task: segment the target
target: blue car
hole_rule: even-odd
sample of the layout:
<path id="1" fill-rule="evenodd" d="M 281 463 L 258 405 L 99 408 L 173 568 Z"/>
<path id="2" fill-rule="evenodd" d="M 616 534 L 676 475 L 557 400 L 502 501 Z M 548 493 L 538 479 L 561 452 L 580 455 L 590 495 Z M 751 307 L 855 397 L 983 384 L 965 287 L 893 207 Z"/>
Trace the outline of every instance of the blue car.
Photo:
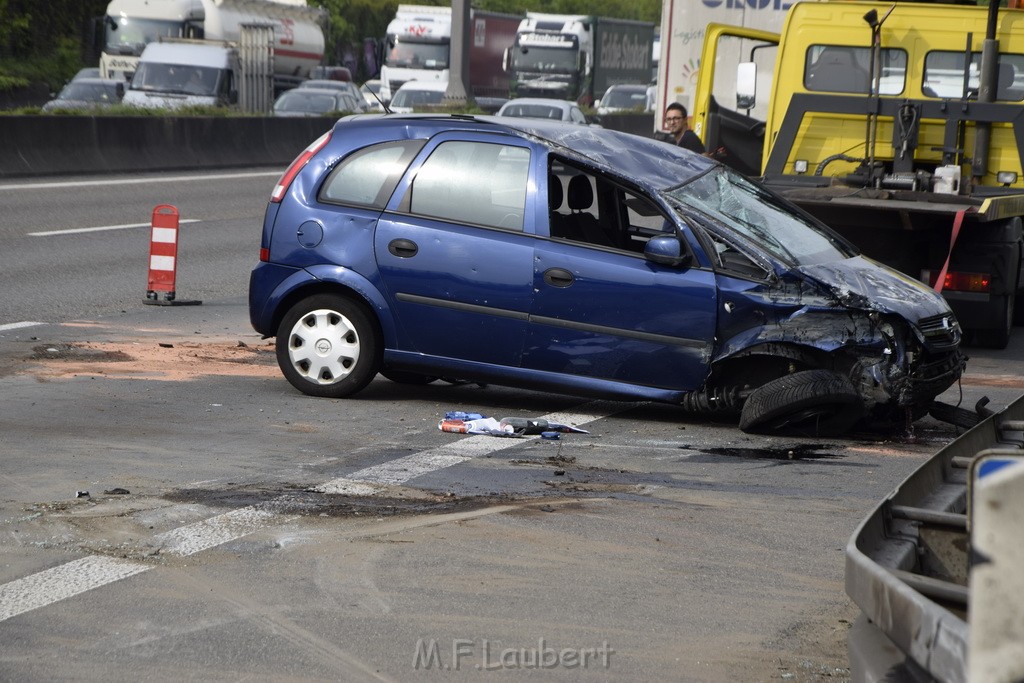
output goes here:
<path id="1" fill-rule="evenodd" d="M 301 153 L 275 186 L 264 217 L 259 263 L 250 275 L 250 323 L 264 337 L 275 337 L 278 362 L 289 383 L 308 395 L 337 398 L 356 394 L 379 373 L 397 382 L 424 383 L 440 377 L 610 399 L 662 401 L 702 415 L 735 415 L 744 431 L 837 434 L 861 424 L 923 417 L 935 397 L 958 379 L 963 369 L 959 325 L 943 298 L 920 283 L 861 256 L 850 244 L 786 201 L 715 161 L 657 141 L 603 129 L 507 117 L 387 114 L 346 117 Z"/>

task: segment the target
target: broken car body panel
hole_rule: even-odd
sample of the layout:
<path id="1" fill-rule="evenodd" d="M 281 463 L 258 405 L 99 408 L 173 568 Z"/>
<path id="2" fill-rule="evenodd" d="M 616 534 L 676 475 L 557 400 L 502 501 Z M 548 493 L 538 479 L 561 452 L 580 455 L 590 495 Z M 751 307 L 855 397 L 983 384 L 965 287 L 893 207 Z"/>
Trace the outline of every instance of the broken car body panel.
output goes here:
<path id="1" fill-rule="evenodd" d="M 250 290 L 251 321 L 258 332 L 277 336 L 283 372 L 298 389 L 319 395 L 344 396 L 359 390 L 377 371 L 451 377 L 591 396 L 668 401 L 696 411 L 738 411 L 747 396 L 772 379 L 803 370 L 824 369 L 850 379 L 870 414 L 924 408 L 960 375 L 959 327 L 942 298 L 922 285 L 858 255 L 853 247 L 806 214 L 716 162 L 660 142 L 610 131 L 519 118 L 370 115 L 343 118 L 303 165 L 285 175 L 281 200 L 270 202 L 261 242 L 263 262 L 254 269 Z M 303 314 L 303 302 L 317 295 L 316 305 L 349 310 L 346 300 L 366 309 L 369 319 L 327 315 L 354 329 L 332 341 L 330 326 L 310 354 Z M 342 346 L 352 346 L 345 358 L 316 365 Z"/>

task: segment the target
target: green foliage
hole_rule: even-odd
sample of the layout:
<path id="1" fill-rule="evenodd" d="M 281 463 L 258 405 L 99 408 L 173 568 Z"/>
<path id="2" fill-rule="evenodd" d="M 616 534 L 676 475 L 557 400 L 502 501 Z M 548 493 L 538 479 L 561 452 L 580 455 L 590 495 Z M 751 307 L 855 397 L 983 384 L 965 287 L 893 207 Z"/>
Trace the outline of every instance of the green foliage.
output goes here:
<path id="1" fill-rule="evenodd" d="M 31 81 L 23 76 L 5 74 L 2 64 L 0 66 L 0 92 L 26 87 L 30 85 Z"/>

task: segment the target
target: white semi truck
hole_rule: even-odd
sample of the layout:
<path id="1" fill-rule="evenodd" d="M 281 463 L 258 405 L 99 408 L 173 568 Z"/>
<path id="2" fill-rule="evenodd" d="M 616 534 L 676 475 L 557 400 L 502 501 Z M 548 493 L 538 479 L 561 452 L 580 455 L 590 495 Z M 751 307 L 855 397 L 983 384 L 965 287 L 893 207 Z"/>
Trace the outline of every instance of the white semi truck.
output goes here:
<path id="1" fill-rule="evenodd" d="M 386 51 L 380 73 L 381 86 L 379 96 L 384 102 L 388 102 L 402 84 L 412 81 L 448 83 L 450 72 L 450 53 L 452 22 L 451 7 L 399 5 L 396 14 L 387 27 Z M 470 16 L 468 58 L 470 95 L 479 102 L 483 98 L 506 98 L 508 94 L 508 78 L 501 67 L 502 54 L 512 44 L 519 24 L 520 16 L 480 10 L 473 7 Z"/>
<path id="2" fill-rule="evenodd" d="M 275 90 L 287 89 L 310 77 L 311 70 L 321 63 L 324 53 L 324 10 L 307 6 L 305 0 L 111 0 L 107 8 L 104 31 L 105 39 L 100 61 L 101 76 L 129 80 L 136 69 L 140 56 L 147 45 L 162 38 L 202 39 L 212 41 L 237 41 L 244 24 L 268 24 L 273 26 L 274 70 Z"/>
<path id="3" fill-rule="evenodd" d="M 506 53 L 502 64 L 509 75 L 511 97 L 537 97 L 576 101 L 587 106 L 593 104 L 609 86 L 619 84 L 647 84 L 650 79 L 655 26 L 651 23 L 585 15 L 564 15 L 527 12 L 518 29 L 513 46 Z"/>

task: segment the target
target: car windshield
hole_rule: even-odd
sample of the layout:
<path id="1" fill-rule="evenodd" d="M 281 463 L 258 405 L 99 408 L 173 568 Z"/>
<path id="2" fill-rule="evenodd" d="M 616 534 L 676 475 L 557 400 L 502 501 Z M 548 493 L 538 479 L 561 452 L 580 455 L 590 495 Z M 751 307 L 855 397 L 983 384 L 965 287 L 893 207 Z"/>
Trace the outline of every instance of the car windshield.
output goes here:
<path id="1" fill-rule="evenodd" d="M 666 197 L 671 201 L 696 210 L 715 219 L 735 233 L 781 262 L 798 266 L 832 262 L 854 255 L 845 244 L 809 220 L 782 205 L 777 197 L 760 186 L 723 167 L 717 167 L 689 182 L 665 192 Z"/>
<path id="2" fill-rule="evenodd" d="M 94 102 L 113 102 L 117 100 L 116 89 L 112 86 L 108 86 L 98 83 L 89 83 L 78 81 L 73 81 L 63 89 L 59 95 L 59 99 L 66 100 Z"/>
<path id="3" fill-rule="evenodd" d="M 395 95 L 391 105 L 395 107 L 415 107 L 425 105 L 441 104 L 445 91 L 432 91 L 413 89 L 400 89 Z"/>
<path id="4" fill-rule="evenodd" d="M 302 92 L 300 88 L 280 96 L 274 110 L 290 112 L 325 113 L 339 109 L 341 105 L 333 94 L 324 93 Z"/>
<path id="5" fill-rule="evenodd" d="M 643 108 L 646 103 L 646 89 L 619 89 L 611 88 L 601 102 L 602 106 L 626 109 L 639 108 Z"/>
<path id="6" fill-rule="evenodd" d="M 538 104 L 511 104 L 502 109 L 501 116 L 562 120 L 563 114 L 561 108 Z"/>

